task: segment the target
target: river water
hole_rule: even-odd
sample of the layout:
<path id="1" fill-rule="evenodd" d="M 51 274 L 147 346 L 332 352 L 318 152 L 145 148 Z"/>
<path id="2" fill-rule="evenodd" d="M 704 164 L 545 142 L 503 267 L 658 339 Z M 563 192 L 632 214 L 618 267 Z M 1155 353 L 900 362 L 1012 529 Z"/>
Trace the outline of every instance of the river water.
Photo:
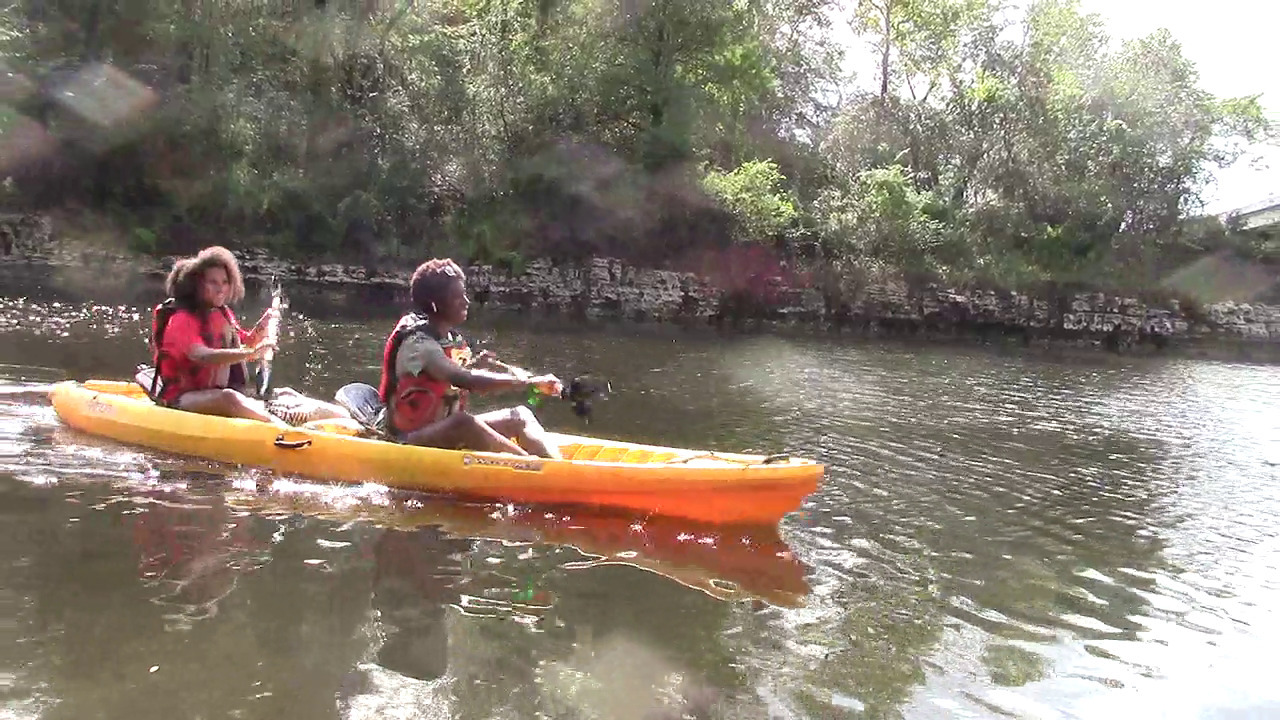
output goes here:
<path id="1" fill-rule="evenodd" d="M 336 487 L 127 447 L 63 428 L 47 403 L 19 394 L 0 401 L 0 695 L 6 718 L 679 718 L 1280 718 L 1280 691 L 1270 664 L 1280 633 L 1280 367 L 1104 355 L 1055 359 L 992 349 L 915 346 L 816 336 L 741 335 L 476 312 L 469 331 L 515 362 L 570 375 L 589 370 L 609 377 L 615 389 L 585 427 L 562 406 L 538 410 L 553 428 L 690 447 L 794 453 L 819 458 L 829 467 L 822 488 L 776 529 L 726 532 L 657 519 L 624 520 L 577 511 L 473 505 L 367 487 Z M 83 377 L 122 377 L 142 358 L 146 304 L 156 302 L 156 287 L 135 279 L 36 270 L 0 276 L 0 382 L 9 387 Z M 379 346 L 396 313 L 391 299 L 294 289 L 276 374 L 284 383 L 327 395 L 348 380 L 376 381 Z M 255 316 L 264 303 L 259 291 L 242 314 Z"/>

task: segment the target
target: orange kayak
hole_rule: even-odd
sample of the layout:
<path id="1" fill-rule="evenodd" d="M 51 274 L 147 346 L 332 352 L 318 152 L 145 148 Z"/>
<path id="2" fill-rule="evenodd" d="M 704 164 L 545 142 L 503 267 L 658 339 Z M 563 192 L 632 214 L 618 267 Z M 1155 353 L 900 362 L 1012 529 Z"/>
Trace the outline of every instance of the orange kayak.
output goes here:
<path id="1" fill-rule="evenodd" d="M 162 407 L 151 402 L 137 383 L 95 380 L 82 383 L 69 381 L 55 384 L 49 394 L 55 411 L 65 424 L 84 432 L 143 447 L 222 462 L 259 467 L 318 480 L 354 483 L 379 483 L 390 487 L 516 503 L 585 505 L 725 525 L 774 525 L 817 489 L 825 468 L 815 461 L 787 456 L 762 456 L 664 447 L 557 433 L 549 435 L 566 459 L 553 460 L 499 453 L 450 450 L 413 446 L 353 436 L 349 427 L 318 425 L 280 433 L 276 427 L 257 421 L 196 414 Z"/>

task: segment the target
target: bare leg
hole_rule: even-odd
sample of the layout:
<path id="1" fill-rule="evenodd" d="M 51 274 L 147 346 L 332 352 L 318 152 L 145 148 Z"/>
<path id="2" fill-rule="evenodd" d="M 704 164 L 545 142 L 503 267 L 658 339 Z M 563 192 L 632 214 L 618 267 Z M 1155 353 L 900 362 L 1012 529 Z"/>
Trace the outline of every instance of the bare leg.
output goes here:
<path id="1" fill-rule="evenodd" d="M 180 396 L 175 404 L 180 409 L 203 414 L 252 419 L 286 428 L 290 427 L 286 422 L 266 411 L 264 404 L 231 389 L 222 388 L 186 392 Z"/>
<path id="2" fill-rule="evenodd" d="M 308 420 L 335 419 L 353 419 L 350 413 L 343 407 L 335 403 L 331 403 L 307 396 L 291 388 L 286 387 L 275 389 L 276 398 L 283 406 L 304 409 Z"/>
<path id="3" fill-rule="evenodd" d="M 532 454 L 547 458 L 558 459 L 562 458 L 557 447 L 547 438 L 546 432 L 532 412 L 527 407 L 519 406 L 508 409 L 495 411 L 476 416 L 479 420 L 504 437 L 516 437 L 522 447 Z"/>
<path id="4" fill-rule="evenodd" d="M 520 455 L 528 455 L 523 449 L 489 426 L 468 413 L 460 412 L 406 435 L 405 442 L 410 444 L 450 449 L 462 447 L 479 451 L 510 453 Z"/>
<path id="5" fill-rule="evenodd" d="M 312 411 L 313 419 L 353 419 L 351 415 L 346 409 L 339 405 L 316 400 Z"/>

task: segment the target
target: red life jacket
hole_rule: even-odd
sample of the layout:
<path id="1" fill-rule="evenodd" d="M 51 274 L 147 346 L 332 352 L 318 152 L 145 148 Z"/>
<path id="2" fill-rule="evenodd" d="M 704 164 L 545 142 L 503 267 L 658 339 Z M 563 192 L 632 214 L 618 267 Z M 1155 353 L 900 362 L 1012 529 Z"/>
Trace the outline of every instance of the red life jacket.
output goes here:
<path id="1" fill-rule="evenodd" d="M 404 340 L 416 333 L 423 333 L 438 342 L 448 358 L 463 365 L 470 359 L 470 350 L 465 338 L 452 330 L 445 338 L 439 338 L 426 319 L 412 313 L 401 318 L 385 343 L 382 373 L 379 389 L 380 400 L 386 405 L 389 428 L 394 432 L 401 433 L 413 432 L 437 420 L 442 406 L 448 406 L 446 416 L 465 409 L 467 393 L 450 385 L 447 381 L 437 380 L 425 374 L 395 376 L 396 356 Z"/>
<path id="2" fill-rule="evenodd" d="M 175 298 L 169 297 L 154 308 L 151 337 L 149 341 L 154 370 L 149 394 L 153 400 L 159 400 L 167 388 L 180 388 L 177 392 L 170 392 L 175 397 L 190 389 L 195 389 L 196 381 L 192 378 L 183 376 L 173 367 L 173 363 L 163 361 L 167 356 L 163 349 L 163 339 L 165 330 L 172 316 L 181 309 Z M 241 390 L 247 383 L 247 365 L 242 362 L 231 365 L 228 386 Z M 219 308 L 230 327 L 239 327 L 226 305 Z M 213 338 L 205 337 L 206 343 L 213 346 Z M 208 335 L 210 331 L 206 328 L 203 334 Z"/>

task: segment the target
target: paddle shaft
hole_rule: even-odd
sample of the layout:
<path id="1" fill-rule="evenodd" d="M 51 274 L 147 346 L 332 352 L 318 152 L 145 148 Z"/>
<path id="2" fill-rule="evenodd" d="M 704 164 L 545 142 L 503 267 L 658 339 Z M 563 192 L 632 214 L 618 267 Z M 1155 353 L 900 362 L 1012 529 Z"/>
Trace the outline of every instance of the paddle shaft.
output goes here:
<path id="1" fill-rule="evenodd" d="M 280 313 L 281 301 L 281 294 L 278 288 L 274 288 L 272 294 L 272 299 L 271 306 L 276 312 L 268 321 L 264 334 L 264 338 L 278 340 L 278 335 L 279 325 L 281 321 Z M 273 348 L 266 351 L 261 358 L 264 364 L 264 368 L 269 369 L 269 365 L 274 357 L 275 349 Z"/>
<path id="2" fill-rule="evenodd" d="M 523 368 L 505 363 L 489 357 L 486 362 L 497 368 L 510 373 L 521 381 L 526 381 L 535 376 L 531 372 Z M 528 401 L 532 403 L 536 397 L 542 394 L 535 388 L 530 388 Z"/>
<path id="3" fill-rule="evenodd" d="M 560 393 L 553 395 L 542 395 L 537 388 L 530 388 L 526 398 L 526 403 L 535 407 L 543 397 L 552 397 L 572 401 L 575 414 L 584 419 L 588 418 L 591 413 L 592 398 L 603 393 L 611 390 L 611 384 L 604 382 L 604 390 L 597 389 L 585 389 L 586 378 L 578 377 L 564 385 Z M 490 357 L 485 360 L 493 366 L 511 373 L 520 380 L 527 381 L 533 374 L 522 368 L 507 364 Z"/>
<path id="4" fill-rule="evenodd" d="M 278 285 L 272 288 L 272 297 L 271 308 L 276 311 L 268 321 L 264 334 L 264 338 L 278 342 L 278 332 L 281 319 L 281 291 Z M 274 358 L 275 348 L 271 348 L 264 352 L 260 359 L 258 382 L 257 390 L 260 397 L 264 396 L 270 387 L 271 364 Z"/>
<path id="5" fill-rule="evenodd" d="M 495 359 L 489 359 L 488 362 L 498 368 L 506 371 L 517 377 L 520 381 L 526 381 L 534 376 L 531 372 L 522 368 L 504 363 Z"/>

